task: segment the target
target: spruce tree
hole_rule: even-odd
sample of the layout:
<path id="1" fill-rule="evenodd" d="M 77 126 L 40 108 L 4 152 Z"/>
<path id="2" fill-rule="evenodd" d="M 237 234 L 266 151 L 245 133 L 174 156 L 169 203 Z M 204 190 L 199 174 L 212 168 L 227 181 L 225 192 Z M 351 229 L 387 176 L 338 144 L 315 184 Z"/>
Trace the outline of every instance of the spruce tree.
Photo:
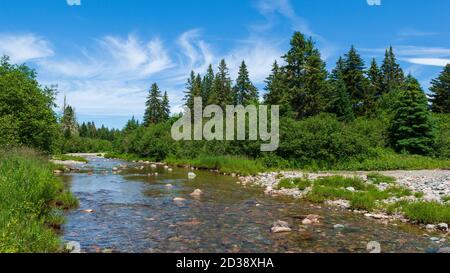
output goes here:
<path id="1" fill-rule="evenodd" d="M 229 76 L 229 71 L 227 67 L 226 63 L 224 59 L 222 59 L 219 65 L 218 70 L 213 83 L 212 93 L 210 99 L 209 104 L 215 104 L 221 106 L 224 110 L 226 105 L 234 105 L 235 97 L 232 90 L 232 82 Z"/>
<path id="2" fill-rule="evenodd" d="M 241 65 L 239 70 L 237 79 L 236 84 L 233 88 L 233 92 L 235 95 L 235 105 L 243 105 L 245 106 L 251 104 L 258 103 L 259 101 L 258 93 L 258 89 L 254 86 L 249 77 L 249 73 L 246 65 L 244 60 Z"/>
<path id="3" fill-rule="evenodd" d="M 350 97 L 345 84 L 343 77 L 344 61 L 340 57 L 336 64 L 336 66 L 333 70 L 330 76 L 330 88 L 331 90 L 329 99 L 329 103 L 327 107 L 327 112 L 335 114 L 339 120 L 344 121 L 351 121 L 355 118 Z"/>
<path id="4" fill-rule="evenodd" d="M 438 113 L 450 113 L 450 64 L 447 64 L 443 71 L 441 73 L 438 78 L 434 79 L 431 83 L 432 85 L 430 89 L 433 93 L 431 96 L 431 101 L 432 105 L 431 107 L 433 112 Z"/>
<path id="5" fill-rule="evenodd" d="M 372 59 L 371 65 L 367 73 L 367 77 L 369 81 L 367 91 L 363 100 L 364 102 L 363 112 L 366 114 L 372 113 L 375 111 L 376 105 L 377 100 L 382 96 L 382 75 L 380 70 L 375 59 Z"/>
<path id="6" fill-rule="evenodd" d="M 190 112 L 194 111 L 194 98 L 197 97 L 201 97 L 202 95 L 202 83 L 201 76 L 199 75 L 195 75 L 194 71 L 192 71 L 190 77 L 187 82 L 186 87 L 185 96 L 184 101 L 185 99 L 185 105 L 192 111 Z"/>
<path id="7" fill-rule="evenodd" d="M 264 96 L 264 104 L 269 105 L 278 105 L 280 108 L 280 115 L 285 116 L 292 116 L 292 109 L 291 105 L 290 96 L 287 89 L 284 85 L 285 80 L 284 82 L 283 78 L 285 74 L 282 72 L 282 68 L 278 65 L 277 61 L 275 61 L 272 68 L 272 72 L 265 81 L 265 88 L 266 93 Z"/>
<path id="8" fill-rule="evenodd" d="M 126 123 L 126 124 L 123 131 L 126 133 L 128 133 L 135 130 L 139 128 L 139 121 L 136 120 L 134 116 Z"/>
<path id="9" fill-rule="evenodd" d="M 161 122 L 161 109 L 162 103 L 161 92 L 158 86 L 155 82 L 151 87 L 146 104 L 146 109 L 144 117 L 144 126 L 148 127 L 149 125 L 154 124 Z"/>
<path id="10" fill-rule="evenodd" d="M 364 62 L 361 57 L 357 52 L 353 45 L 349 52 L 345 56 L 344 60 L 343 79 L 345 83 L 347 91 L 349 92 L 354 112 L 360 115 L 364 113 L 364 100 L 366 96 L 367 88 L 368 84 L 367 80 L 365 76 L 365 69 Z"/>
<path id="11" fill-rule="evenodd" d="M 63 113 L 62 115 L 61 122 L 61 126 L 64 136 L 67 137 L 75 136 L 79 135 L 79 126 L 76 120 L 76 116 L 75 109 L 71 106 L 67 104 L 66 97 L 64 97 Z"/>
<path id="12" fill-rule="evenodd" d="M 209 65 L 206 73 L 202 80 L 202 93 L 203 105 L 205 106 L 208 104 L 212 91 L 215 75 L 214 76 L 214 71 L 212 67 L 212 65 Z"/>
<path id="13" fill-rule="evenodd" d="M 167 92 L 164 92 L 164 94 L 161 105 L 161 119 L 162 121 L 166 121 L 169 120 L 170 116 L 170 105 L 169 98 Z"/>
<path id="14" fill-rule="evenodd" d="M 408 152 L 414 154 L 426 155 L 430 153 L 433 142 L 432 128 L 426 95 L 421 88 L 419 82 L 409 74 L 401 88 L 399 105 L 392 123 L 390 130 L 390 140 L 393 147 L 399 152 Z"/>
<path id="15" fill-rule="evenodd" d="M 385 56 L 381 69 L 382 77 L 382 93 L 387 93 L 397 89 L 401 87 L 404 80 L 404 73 L 400 66 L 397 62 L 392 46 L 386 51 Z"/>
<path id="16" fill-rule="evenodd" d="M 327 72 L 325 68 L 325 64 L 322 60 L 319 51 L 316 49 L 312 39 L 305 39 L 304 35 L 297 31 L 291 40 L 291 48 L 286 55 L 282 56 L 287 64 L 283 68 L 283 85 L 288 89 L 292 110 L 297 118 L 304 118 L 315 115 L 323 111 L 326 107 L 327 102 L 326 95 L 328 91 L 326 82 L 327 76 Z"/>

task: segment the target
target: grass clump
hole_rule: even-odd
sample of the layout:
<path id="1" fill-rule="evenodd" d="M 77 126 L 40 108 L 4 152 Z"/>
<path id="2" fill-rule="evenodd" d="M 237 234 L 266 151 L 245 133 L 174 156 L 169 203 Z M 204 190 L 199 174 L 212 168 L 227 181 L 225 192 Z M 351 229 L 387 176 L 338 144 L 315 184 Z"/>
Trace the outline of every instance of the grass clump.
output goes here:
<path id="1" fill-rule="evenodd" d="M 319 178 L 314 184 L 317 186 L 322 186 L 340 188 L 345 188 L 352 187 L 357 190 L 362 190 L 366 189 L 366 185 L 363 180 L 357 177 L 347 178 L 349 177 L 337 176 L 329 176 L 331 177 L 327 177 Z"/>
<path id="2" fill-rule="evenodd" d="M 64 191 L 63 183 L 53 175 L 54 166 L 31 149 L 21 149 L 18 150 L 0 152 L 0 253 L 35 252 L 55 252 L 59 250 L 59 237 L 52 228 L 63 221 L 61 217 L 54 214 L 58 204 L 66 204 L 61 207 L 69 207 L 77 203 L 70 193 Z"/>
<path id="3" fill-rule="evenodd" d="M 400 198 L 413 195 L 412 191 L 404 187 L 395 185 L 383 190 L 378 189 L 375 185 L 366 183 L 361 179 L 357 177 L 353 178 L 349 178 L 340 176 L 332 176 L 330 177 L 323 177 L 314 182 L 313 188 L 306 197 L 306 200 L 316 203 L 322 203 L 329 200 L 346 200 L 350 202 L 351 209 L 355 210 L 372 211 L 379 207 L 379 202 L 394 197 Z M 349 189 L 351 186 L 355 191 Z"/>
<path id="4" fill-rule="evenodd" d="M 450 202 L 450 196 L 444 196 L 442 199 L 443 202 Z"/>
<path id="5" fill-rule="evenodd" d="M 84 158 L 79 156 L 65 155 L 54 155 L 53 158 L 53 160 L 64 161 L 74 161 L 78 162 L 89 163 L 87 162 L 89 161 Z"/>
<path id="6" fill-rule="evenodd" d="M 405 215 L 408 219 L 424 224 L 430 224 L 445 223 L 450 224 L 450 205 L 446 204 L 442 204 L 438 202 L 414 202 L 412 203 L 404 204 L 402 208 Z"/>
<path id="7" fill-rule="evenodd" d="M 442 159 L 416 155 L 402 154 L 398 154 L 388 149 L 376 148 L 378 149 L 372 149 L 371 156 L 364 159 L 365 160 L 354 159 L 336 164 L 333 168 L 335 170 L 367 171 L 376 171 L 399 170 L 412 170 L 435 169 L 450 169 L 450 159 Z"/>
<path id="8" fill-rule="evenodd" d="M 307 179 L 297 178 L 288 178 L 286 179 L 281 179 L 278 185 L 278 188 L 281 189 L 283 188 L 288 189 L 298 188 L 300 190 L 304 190 L 308 188 L 309 187 L 311 187 L 312 183 L 311 181 Z"/>
<path id="9" fill-rule="evenodd" d="M 350 199 L 350 201 L 351 209 L 356 210 L 373 211 L 376 207 L 376 200 L 374 196 L 367 192 L 363 193 L 355 193 Z"/>
<path id="10" fill-rule="evenodd" d="M 388 184 L 394 184 L 396 181 L 397 180 L 393 177 L 383 175 L 379 173 L 371 173 L 367 175 L 367 179 L 371 182 L 378 185 L 383 183 Z"/>
<path id="11" fill-rule="evenodd" d="M 307 200 L 314 203 L 322 203 L 328 200 L 338 200 L 342 199 L 347 200 L 351 199 L 353 195 L 353 193 L 345 189 L 341 188 L 328 187 L 324 186 L 319 186 L 315 185 L 312 190 L 306 197 Z"/>

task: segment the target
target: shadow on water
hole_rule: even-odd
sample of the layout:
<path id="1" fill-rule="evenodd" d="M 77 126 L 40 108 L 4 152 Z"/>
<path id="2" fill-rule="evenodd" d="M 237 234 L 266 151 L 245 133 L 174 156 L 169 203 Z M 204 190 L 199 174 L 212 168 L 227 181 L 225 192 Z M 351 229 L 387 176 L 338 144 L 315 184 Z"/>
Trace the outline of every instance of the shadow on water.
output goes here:
<path id="1" fill-rule="evenodd" d="M 189 169 L 175 169 L 170 173 L 161 166 L 153 170 L 150 165 L 134 164 L 93 157 L 83 171 L 66 176 L 65 179 L 80 202 L 80 209 L 69 212 L 67 222 L 64 228 L 64 240 L 80 242 L 84 251 L 91 252 L 107 249 L 122 252 L 313 252 L 367 252 L 367 244 L 372 241 L 380 242 L 383 252 L 423 252 L 432 251 L 440 246 L 423 236 L 423 231 L 411 227 L 401 226 L 383 225 L 359 215 L 329 208 L 320 207 L 288 198 L 273 198 L 265 196 L 260 188 L 244 187 L 237 184 L 236 178 L 222 176 L 208 172 L 196 171 L 197 177 L 192 180 L 187 180 Z M 292 233 L 280 234 L 272 234 L 270 230 L 272 223 L 277 220 L 288 221 L 293 229 Z M 317 214 L 323 217 L 321 224 L 302 228 L 301 217 L 309 214 Z M 196 189 L 200 189 L 205 193 L 199 198 L 194 198 L 189 195 Z M 118 173 L 112 173 L 113 168 L 125 164 L 129 165 Z M 339 230 L 334 229 L 334 224 L 344 224 L 346 228 Z M 180 202 L 173 202 L 176 197 L 186 199 Z M 94 213 L 84 213 L 86 209 L 94 210 Z"/>

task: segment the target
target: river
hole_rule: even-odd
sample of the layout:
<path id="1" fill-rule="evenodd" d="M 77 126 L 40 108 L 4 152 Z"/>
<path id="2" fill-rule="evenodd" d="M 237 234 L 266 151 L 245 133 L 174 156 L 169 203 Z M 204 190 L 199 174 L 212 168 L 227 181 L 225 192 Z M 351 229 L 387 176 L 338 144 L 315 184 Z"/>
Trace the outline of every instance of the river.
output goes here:
<path id="1" fill-rule="evenodd" d="M 327 253 L 332 252 L 368 252 L 367 248 L 368 242 L 379 242 L 382 252 L 434 252 L 439 246 L 423 234 L 426 232 L 410 225 L 385 225 L 357 214 L 331 208 L 323 207 L 288 198 L 276 198 L 265 196 L 262 189 L 242 186 L 237 184 L 237 179 L 204 171 L 194 171 L 197 175 L 196 179 L 188 180 L 188 170 L 176 168 L 170 173 L 162 165 L 153 170 L 150 165 L 131 163 L 91 156 L 90 162 L 79 171 L 65 175 L 64 179 L 73 192 L 80 201 L 80 208 L 67 212 L 67 220 L 63 228 L 63 240 L 80 242 L 83 252 L 99 252 L 104 251 L 150 253 L 169 253 L 192 252 L 196 253 L 261 252 L 279 253 L 292 252 L 308 253 L 313 252 Z M 269 231 L 273 222 L 279 220 L 288 221 L 293 229 L 290 233 L 274 234 Z M 320 224 L 307 227 L 301 227 L 302 216 L 314 213 L 323 217 Z M 194 198 L 189 195 L 196 189 L 200 189 L 205 193 L 199 198 Z M 127 163 L 127 168 L 118 173 L 111 172 L 113 168 Z M 343 224 L 345 229 L 334 229 L 335 224 Z M 180 202 L 174 202 L 175 197 L 187 199 Z M 160 175 L 150 175 L 156 172 Z"/>

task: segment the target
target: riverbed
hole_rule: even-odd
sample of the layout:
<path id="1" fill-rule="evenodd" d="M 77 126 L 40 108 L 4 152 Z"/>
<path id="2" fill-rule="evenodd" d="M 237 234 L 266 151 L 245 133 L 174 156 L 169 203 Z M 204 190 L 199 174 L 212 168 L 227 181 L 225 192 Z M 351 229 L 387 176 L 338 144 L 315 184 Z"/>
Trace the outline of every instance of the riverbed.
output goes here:
<path id="1" fill-rule="evenodd" d="M 238 179 L 205 171 L 195 171 L 196 177 L 188 180 L 188 174 L 192 170 L 176 168 L 170 171 L 161 165 L 154 168 L 149 164 L 132 163 L 102 158 L 90 155 L 88 164 L 80 166 L 78 171 L 64 175 L 64 179 L 80 202 L 80 208 L 67 212 L 67 221 L 63 228 L 63 241 L 74 241 L 80 243 L 82 252 L 167 253 L 260 253 L 264 252 L 277 253 L 295 252 L 302 253 L 369 252 L 367 247 L 370 242 L 378 242 L 382 252 L 433 252 L 442 247 L 448 246 L 447 241 L 435 242 L 430 239 L 439 235 L 429 233 L 414 226 L 400 223 L 386 225 L 360 215 L 338 209 L 314 205 L 288 197 L 271 197 L 264 194 L 264 189 L 256 187 L 244 187 L 238 184 Z M 275 234 L 271 232 L 272 224 L 278 220 L 287 221 L 292 228 L 292 232 Z M 302 219 L 309 214 L 321 215 L 320 224 L 302 226 Z M 204 193 L 199 197 L 193 197 L 189 194 L 198 188 Z M 173 198 L 181 198 L 185 200 L 176 202 Z M 123 166 L 117 171 L 112 171 L 119 166 Z M 340 224 L 345 228 L 334 228 Z"/>

